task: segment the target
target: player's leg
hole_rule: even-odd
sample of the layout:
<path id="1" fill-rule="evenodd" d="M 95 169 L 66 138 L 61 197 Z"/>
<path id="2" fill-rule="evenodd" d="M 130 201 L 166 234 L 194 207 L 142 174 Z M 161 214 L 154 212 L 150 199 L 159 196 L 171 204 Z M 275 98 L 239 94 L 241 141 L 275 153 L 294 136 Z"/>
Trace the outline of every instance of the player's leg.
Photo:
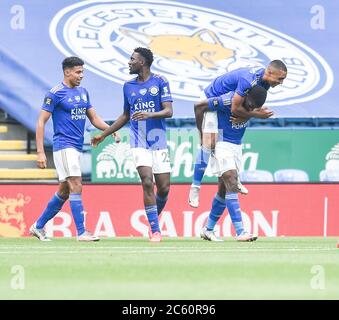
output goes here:
<path id="1" fill-rule="evenodd" d="M 216 174 L 220 177 L 223 184 L 219 184 L 219 192 L 225 194 L 226 206 L 228 210 L 234 227 L 236 231 L 236 239 L 240 241 L 252 241 L 256 239 L 244 231 L 240 207 L 238 199 L 238 172 L 237 168 L 240 168 L 242 153 L 241 145 L 239 145 L 227 142 L 217 142 L 215 150 L 215 164 L 212 168 Z"/>
<path id="2" fill-rule="evenodd" d="M 214 230 L 215 226 L 222 215 L 226 207 L 225 194 L 226 191 L 225 186 L 223 180 L 219 177 L 218 184 L 218 191 L 215 196 L 212 202 L 212 207 L 206 224 L 203 228 L 200 235 L 203 239 L 211 241 L 223 241 L 217 237 Z"/>
<path id="3" fill-rule="evenodd" d="M 155 242 L 161 241 L 161 235 L 159 226 L 157 205 L 154 191 L 153 174 L 153 151 L 143 148 L 132 148 L 132 153 L 135 166 L 137 169 L 142 184 L 144 205 L 147 218 L 151 229 L 149 233 L 150 241 Z"/>
<path id="4" fill-rule="evenodd" d="M 77 232 L 77 239 L 80 241 L 97 241 L 100 239 L 93 235 L 85 229 L 84 220 L 82 196 L 82 182 L 80 164 L 80 152 L 75 149 L 71 148 L 67 148 L 59 151 L 60 155 L 60 161 L 57 161 L 59 166 L 63 169 L 58 170 L 63 174 L 58 176 L 60 180 L 66 180 L 68 186 L 69 192 L 69 198 L 72 215 L 76 226 Z"/>
<path id="5" fill-rule="evenodd" d="M 85 229 L 84 218 L 84 211 L 82 199 L 82 180 L 81 176 L 70 176 L 66 179 L 68 184 L 70 192 L 69 198 L 72 215 L 76 226 L 77 232 L 77 241 L 99 241 L 99 238 L 95 236 Z"/>
<path id="6" fill-rule="evenodd" d="M 165 206 L 167 201 L 170 188 L 170 173 L 171 169 L 170 164 L 168 150 L 164 149 L 162 150 L 156 150 L 152 152 L 153 160 L 152 169 L 153 167 L 153 172 L 155 179 L 155 181 L 157 188 L 156 198 L 157 210 L 159 216 Z"/>
<path id="7" fill-rule="evenodd" d="M 30 227 L 30 234 L 36 237 L 40 240 L 45 241 L 49 241 L 46 235 L 44 228 L 47 222 L 53 218 L 61 209 L 63 205 L 69 196 L 69 190 L 67 182 L 65 180 L 65 174 L 62 166 L 61 155 L 61 151 L 53 153 L 54 161 L 59 178 L 59 187 L 57 192 L 53 196 L 48 203 L 47 206 L 36 222 Z"/>
<path id="8" fill-rule="evenodd" d="M 222 174 L 222 178 L 225 184 L 226 188 L 226 204 L 237 236 L 241 234 L 244 230 L 240 207 L 238 198 L 237 175 L 237 170 L 228 170 Z"/>
<path id="9" fill-rule="evenodd" d="M 198 150 L 194 166 L 193 181 L 190 189 L 189 198 L 189 204 L 193 207 L 199 207 L 199 195 L 201 183 L 207 167 L 210 158 L 213 153 L 215 146 L 218 134 L 218 127 L 217 116 L 216 112 L 205 112 L 202 127 L 203 132 L 202 135 L 201 148 Z"/>
<path id="10" fill-rule="evenodd" d="M 53 196 L 48 203 L 46 208 L 36 222 L 36 228 L 40 229 L 44 228 L 44 227 L 48 221 L 52 219 L 61 209 L 63 205 L 68 198 L 68 186 L 66 182 L 64 181 L 65 182 L 60 182 L 58 190 Z"/>
<path id="11" fill-rule="evenodd" d="M 156 197 L 156 202 L 158 215 L 160 215 L 167 202 L 170 188 L 170 173 L 161 173 L 159 174 L 154 174 L 156 184 L 157 188 Z"/>
<path id="12" fill-rule="evenodd" d="M 223 173 L 222 178 L 225 184 L 226 190 L 226 205 L 232 221 L 232 223 L 236 231 L 236 241 L 254 241 L 258 238 L 250 234 L 246 231 L 244 229 L 240 206 L 238 196 L 238 175 L 237 170 L 229 170 Z"/>
<path id="13" fill-rule="evenodd" d="M 158 218 L 158 211 L 156 203 L 156 200 L 154 192 L 153 174 L 152 167 L 140 166 L 137 169 L 141 180 L 143 191 L 143 197 L 145 210 L 148 221 L 151 229 L 150 236 L 150 240 L 156 242 L 161 241 L 161 236 Z"/>

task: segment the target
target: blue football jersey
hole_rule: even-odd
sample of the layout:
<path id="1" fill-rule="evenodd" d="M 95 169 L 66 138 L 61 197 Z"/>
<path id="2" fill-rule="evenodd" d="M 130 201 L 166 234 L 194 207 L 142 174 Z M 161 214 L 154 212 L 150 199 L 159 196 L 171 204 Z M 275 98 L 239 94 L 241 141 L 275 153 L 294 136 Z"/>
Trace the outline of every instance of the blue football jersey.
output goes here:
<path id="1" fill-rule="evenodd" d="M 170 89 L 167 79 L 159 75 L 151 74 L 150 78 L 145 82 L 138 82 L 136 78 L 125 83 L 123 88 L 124 98 L 124 109 L 130 112 L 130 144 L 132 148 L 143 148 L 155 150 L 167 149 L 166 128 L 165 120 L 164 118 L 135 121 L 131 119 L 134 112 L 142 111 L 143 112 L 157 112 L 162 110 L 162 102 L 172 101 Z"/>
<path id="2" fill-rule="evenodd" d="M 230 118 L 232 114 L 231 111 L 232 99 L 235 93 L 232 91 L 218 97 L 210 98 L 208 100 L 208 106 L 211 111 L 217 111 L 218 125 L 218 141 L 224 141 L 236 144 L 241 144 L 244 133 L 248 124 L 248 121 L 241 123 L 234 124 L 230 122 Z"/>
<path id="3" fill-rule="evenodd" d="M 242 68 L 236 69 L 218 77 L 208 86 L 206 87 L 204 91 L 207 98 L 216 97 L 220 96 L 231 91 L 233 91 L 243 97 L 246 95 L 249 89 L 256 85 L 264 87 L 267 91 L 271 86 L 266 82 L 262 80 L 264 73 L 265 69 L 260 67 L 253 67 L 251 68 Z"/>
<path id="4" fill-rule="evenodd" d="M 67 148 L 74 148 L 79 151 L 82 151 L 84 138 L 84 131 L 86 119 L 86 112 L 91 106 L 89 96 L 87 90 L 82 87 L 69 88 L 65 84 L 62 83 L 53 88 L 46 94 L 42 108 L 42 109 L 51 113 L 52 117 L 54 131 L 53 140 L 53 151 L 56 151 Z"/>

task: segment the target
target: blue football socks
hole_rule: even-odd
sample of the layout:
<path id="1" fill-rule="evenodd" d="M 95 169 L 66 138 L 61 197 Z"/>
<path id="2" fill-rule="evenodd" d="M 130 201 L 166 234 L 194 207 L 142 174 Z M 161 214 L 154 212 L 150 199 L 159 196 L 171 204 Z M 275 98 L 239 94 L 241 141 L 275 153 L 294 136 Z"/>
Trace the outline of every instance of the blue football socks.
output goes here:
<path id="1" fill-rule="evenodd" d="M 158 219 L 158 213 L 157 206 L 155 205 L 151 205 L 149 206 L 145 206 L 145 209 L 148 221 L 150 225 L 152 233 L 159 232 L 160 232 L 159 224 Z"/>
<path id="2" fill-rule="evenodd" d="M 46 208 L 39 218 L 36 223 L 36 228 L 41 229 L 45 226 L 45 224 L 57 214 L 61 209 L 63 205 L 67 199 L 63 199 L 58 193 L 55 193 L 51 200 L 49 202 Z"/>
<path id="3" fill-rule="evenodd" d="M 201 147 L 198 151 L 194 168 L 193 182 L 192 185 L 196 186 L 200 186 L 210 158 L 211 154 L 211 150 L 206 148 L 202 145 Z"/>
<path id="4" fill-rule="evenodd" d="M 242 219 L 240 207 L 237 193 L 232 193 L 226 192 L 226 204 L 234 227 L 237 235 L 241 234 L 244 231 Z"/>
<path id="5" fill-rule="evenodd" d="M 76 227 L 78 236 L 85 232 L 84 220 L 83 207 L 81 194 L 70 194 L 69 198 L 70 202 L 70 205 L 72 213 Z"/>
<path id="6" fill-rule="evenodd" d="M 207 230 L 212 231 L 214 228 L 219 219 L 222 215 L 226 207 L 226 203 L 225 199 L 221 198 L 218 194 L 216 194 L 213 200 L 212 204 L 212 208 L 209 215 L 206 226 Z"/>

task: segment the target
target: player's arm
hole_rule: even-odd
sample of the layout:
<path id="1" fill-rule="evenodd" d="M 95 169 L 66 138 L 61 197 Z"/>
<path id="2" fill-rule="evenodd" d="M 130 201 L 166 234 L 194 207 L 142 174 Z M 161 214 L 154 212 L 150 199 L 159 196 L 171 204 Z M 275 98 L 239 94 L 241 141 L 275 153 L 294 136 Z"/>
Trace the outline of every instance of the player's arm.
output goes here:
<path id="1" fill-rule="evenodd" d="M 129 121 L 130 117 L 130 115 L 129 110 L 125 109 L 122 115 L 120 115 L 116 121 L 110 126 L 101 133 L 101 135 L 98 135 L 92 138 L 91 140 L 91 144 L 95 147 L 100 143 L 109 135 L 115 132 L 121 128 Z"/>
<path id="2" fill-rule="evenodd" d="M 109 125 L 101 119 L 101 117 L 97 115 L 93 107 L 90 107 L 92 108 L 87 109 L 86 113 L 88 118 L 93 126 L 97 128 L 97 129 L 104 130 L 110 127 L 109 126 Z M 113 135 L 115 139 L 116 142 L 120 142 L 120 137 L 118 133 L 114 131 Z"/>
<path id="3" fill-rule="evenodd" d="M 194 105 L 194 111 L 195 115 L 196 123 L 197 128 L 200 134 L 200 137 L 202 137 L 202 126 L 204 114 L 206 111 L 210 111 L 208 104 L 208 100 L 206 99 L 201 101 L 200 101 L 195 104 Z"/>
<path id="4" fill-rule="evenodd" d="M 134 112 L 132 116 L 132 120 L 137 121 L 149 119 L 164 118 L 171 118 L 173 114 L 172 102 L 170 101 L 165 101 L 167 102 L 162 102 L 162 110 L 157 112 L 141 112 L 143 111 Z"/>
<path id="5" fill-rule="evenodd" d="M 232 100 L 231 112 L 234 117 L 234 119 L 240 118 L 238 122 L 242 122 L 247 120 L 252 117 L 257 118 L 266 119 L 272 116 L 273 112 L 270 110 L 266 108 L 262 108 L 253 110 L 249 110 L 245 109 L 243 105 L 244 101 L 244 97 L 240 95 L 237 93 L 235 93 Z"/>
<path id="6" fill-rule="evenodd" d="M 51 113 L 47 111 L 43 110 L 41 110 L 39 116 L 36 126 L 36 138 L 37 156 L 38 156 L 37 160 L 37 164 L 39 168 L 43 169 L 47 167 L 47 159 L 45 154 L 44 145 L 44 131 L 46 122 L 48 121 L 51 115 Z"/>

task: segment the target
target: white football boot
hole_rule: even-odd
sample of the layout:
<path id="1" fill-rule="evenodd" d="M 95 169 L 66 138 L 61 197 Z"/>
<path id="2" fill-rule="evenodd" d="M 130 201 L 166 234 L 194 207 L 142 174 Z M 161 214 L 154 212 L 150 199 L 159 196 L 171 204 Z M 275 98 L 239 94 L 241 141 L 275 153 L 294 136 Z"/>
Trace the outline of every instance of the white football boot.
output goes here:
<path id="1" fill-rule="evenodd" d="M 99 241 L 100 239 L 99 237 L 95 236 L 88 231 L 85 231 L 85 232 L 78 236 L 77 239 L 79 241 Z"/>
<path id="2" fill-rule="evenodd" d="M 256 241 L 258 237 L 251 234 L 245 231 L 243 231 L 243 232 L 235 237 L 236 241 L 243 242 L 249 242 Z"/>
<path id="3" fill-rule="evenodd" d="M 215 235 L 215 231 L 210 231 L 205 227 L 203 227 L 200 233 L 200 237 L 205 240 L 216 242 L 223 242 L 223 240 L 219 238 Z"/>
<path id="4" fill-rule="evenodd" d="M 191 207 L 197 208 L 199 205 L 199 198 L 200 186 L 196 186 L 192 185 L 190 189 L 188 202 Z"/>
<path id="5" fill-rule="evenodd" d="M 47 238 L 46 233 L 44 229 L 40 229 L 36 228 L 36 223 L 35 223 L 30 227 L 29 232 L 32 236 L 34 236 L 40 240 L 41 241 L 51 241 L 51 239 Z"/>

